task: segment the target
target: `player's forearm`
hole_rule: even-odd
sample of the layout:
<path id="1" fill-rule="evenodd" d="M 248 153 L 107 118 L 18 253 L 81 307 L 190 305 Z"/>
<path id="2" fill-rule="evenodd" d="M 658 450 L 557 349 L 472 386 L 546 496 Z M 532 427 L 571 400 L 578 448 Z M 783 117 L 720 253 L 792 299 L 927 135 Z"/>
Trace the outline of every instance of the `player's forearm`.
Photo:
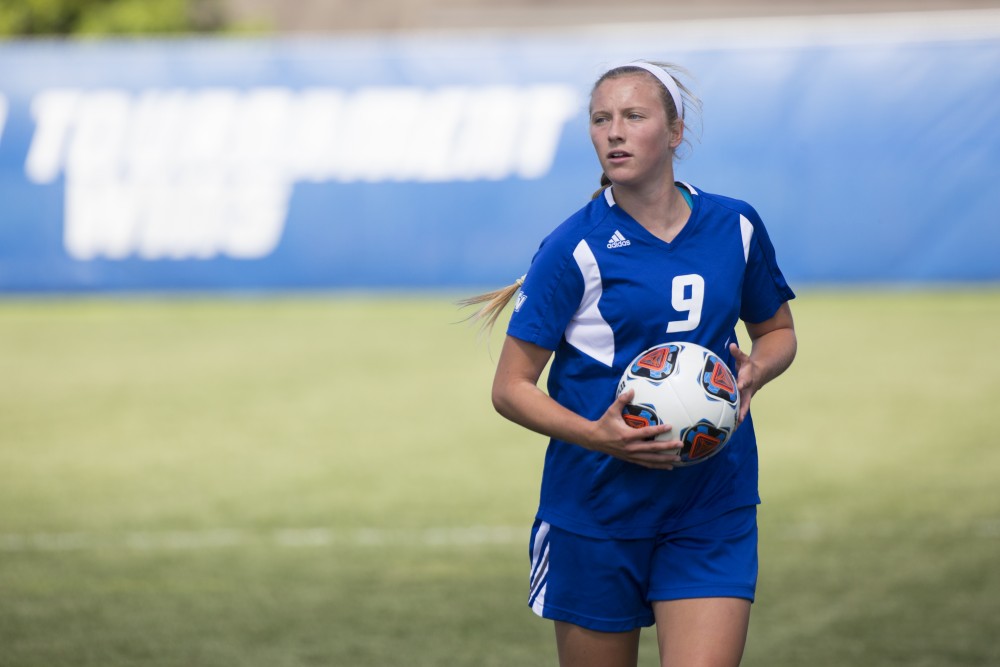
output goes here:
<path id="1" fill-rule="evenodd" d="M 593 423 L 559 404 L 536 385 L 527 382 L 495 383 L 492 397 L 494 406 L 498 413 L 511 421 L 531 430 L 546 436 L 588 447 L 590 431 Z"/>
<path id="2" fill-rule="evenodd" d="M 796 354 L 797 348 L 797 339 L 794 329 L 790 327 L 781 327 L 768 332 L 754 339 L 749 357 L 754 367 L 754 375 L 755 391 L 759 389 L 783 373 L 791 364 Z"/>

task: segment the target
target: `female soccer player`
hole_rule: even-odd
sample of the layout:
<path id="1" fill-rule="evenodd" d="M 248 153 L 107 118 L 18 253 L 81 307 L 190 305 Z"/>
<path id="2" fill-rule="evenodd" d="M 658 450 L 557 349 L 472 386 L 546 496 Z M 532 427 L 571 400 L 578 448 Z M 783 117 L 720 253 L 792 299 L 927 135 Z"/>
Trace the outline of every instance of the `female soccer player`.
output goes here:
<path id="1" fill-rule="evenodd" d="M 758 213 L 745 202 L 709 193 L 674 179 L 674 157 L 685 135 L 685 100 L 690 110 L 699 104 L 672 75 L 672 65 L 638 62 L 608 70 L 593 86 L 590 105 L 590 134 L 607 187 L 544 239 L 525 277 L 509 288 L 468 300 L 487 304 L 479 314 L 490 324 L 513 294 L 519 291 L 495 375 L 492 396 L 495 409 L 508 419 L 551 438 L 545 460 L 539 508 L 532 533 L 529 605 L 538 615 L 554 620 L 560 665 L 610 667 L 636 665 L 640 628 L 656 624 L 662 666 L 737 666 L 742 658 L 757 575 L 757 452 L 749 406 L 755 393 L 790 366 L 797 348 L 789 301 L 794 297 L 776 263 L 774 250 Z M 687 341 L 707 347 L 736 369 L 741 398 L 739 427 L 722 453 L 695 466 L 677 467 L 679 440 L 651 441 L 670 425 L 632 429 L 621 416 L 632 392 L 615 398 L 617 383 L 626 365 L 642 350 L 669 341 Z M 736 320 L 743 319 L 753 347 L 748 356 L 736 345 Z M 546 393 L 536 383 L 554 352 Z"/>

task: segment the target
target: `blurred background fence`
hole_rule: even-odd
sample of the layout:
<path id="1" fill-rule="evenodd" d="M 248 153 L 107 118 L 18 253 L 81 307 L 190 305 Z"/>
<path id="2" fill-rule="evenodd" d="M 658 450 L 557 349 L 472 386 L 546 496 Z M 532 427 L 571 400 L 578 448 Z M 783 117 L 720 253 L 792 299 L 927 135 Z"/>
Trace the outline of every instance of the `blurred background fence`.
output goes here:
<path id="1" fill-rule="evenodd" d="M 1000 127 L 1000 7 L 975 7 L 952 11 L 742 17 L 548 26 L 307 35 L 162 37 L 69 41 L 11 39 L 0 44 L 0 291 L 27 292 L 328 289 L 333 288 L 443 288 L 504 284 L 524 271 L 541 237 L 589 198 L 600 172 L 587 135 L 587 98 L 593 81 L 606 67 L 639 57 L 683 64 L 704 105 L 678 176 L 706 190 L 746 199 L 758 208 L 775 239 L 781 264 L 793 283 L 993 282 L 1000 275 Z"/>

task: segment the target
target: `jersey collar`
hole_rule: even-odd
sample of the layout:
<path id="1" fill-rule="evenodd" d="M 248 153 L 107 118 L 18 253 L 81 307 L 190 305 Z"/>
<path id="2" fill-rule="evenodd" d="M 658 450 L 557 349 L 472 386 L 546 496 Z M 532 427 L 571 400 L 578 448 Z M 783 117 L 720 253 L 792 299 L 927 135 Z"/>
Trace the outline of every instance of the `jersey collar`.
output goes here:
<path id="1" fill-rule="evenodd" d="M 603 194 L 605 200 L 609 207 L 614 207 L 617 205 L 612 191 L 614 186 L 609 186 L 604 189 Z M 676 181 L 675 185 L 683 188 L 689 192 L 692 197 L 699 195 L 698 191 L 694 187 L 687 183 L 682 181 Z"/>

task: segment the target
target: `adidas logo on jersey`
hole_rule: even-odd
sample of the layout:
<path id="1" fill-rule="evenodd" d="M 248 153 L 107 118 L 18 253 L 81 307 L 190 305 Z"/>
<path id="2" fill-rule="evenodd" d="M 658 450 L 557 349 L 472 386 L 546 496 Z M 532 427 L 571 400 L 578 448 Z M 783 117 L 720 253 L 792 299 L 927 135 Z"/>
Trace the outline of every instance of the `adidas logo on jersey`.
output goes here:
<path id="1" fill-rule="evenodd" d="M 616 230 L 613 235 L 609 240 L 607 244 L 607 248 L 611 249 L 623 247 L 632 245 L 631 244 L 630 240 L 626 239 L 619 230 Z"/>

